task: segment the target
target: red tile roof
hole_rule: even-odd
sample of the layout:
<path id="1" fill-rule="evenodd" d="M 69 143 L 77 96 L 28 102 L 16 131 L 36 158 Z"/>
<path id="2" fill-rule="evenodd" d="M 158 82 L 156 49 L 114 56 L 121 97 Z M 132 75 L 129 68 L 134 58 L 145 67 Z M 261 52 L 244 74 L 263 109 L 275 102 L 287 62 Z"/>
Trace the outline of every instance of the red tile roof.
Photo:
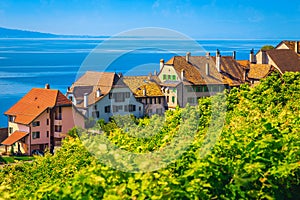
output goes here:
<path id="1" fill-rule="evenodd" d="M 47 89 L 34 88 L 31 90 L 21 99 L 8 110 L 3 114 L 8 115 L 15 116 L 15 123 L 25 124 L 29 124 L 37 117 L 48 108 L 51 108 L 55 106 L 62 105 L 72 105 L 72 102 L 65 97 L 61 92 L 57 90 Z"/>
<path id="2" fill-rule="evenodd" d="M 2 142 L 3 145 L 9 145 L 9 146 L 13 144 L 23 138 L 29 134 L 30 133 L 18 131 L 15 131 L 14 133 L 10 135 L 7 139 Z"/>

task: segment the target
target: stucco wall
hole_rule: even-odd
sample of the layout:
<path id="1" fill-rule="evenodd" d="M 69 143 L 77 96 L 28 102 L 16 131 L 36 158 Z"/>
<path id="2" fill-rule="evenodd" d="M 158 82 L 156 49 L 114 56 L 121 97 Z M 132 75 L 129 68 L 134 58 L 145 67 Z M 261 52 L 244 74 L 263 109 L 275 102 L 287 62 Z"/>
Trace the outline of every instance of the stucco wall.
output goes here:
<path id="1" fill-rule="evenodd" d="M 130 92 L 130 98 L 125 98 L 125 102 L 117 102 L 116 103 L 114 99 L 109 99 L 109 95 L 107 95 L 99 101 L 96 104 L 97 110 L 95 110 L 95 105 L 93 105 L 89 106 L 88 112 L 88 116 L 92 116 L 92 112 L 95 111 L 99 111 L 99 118 L 97 119 L 104 119 L 106 122 L 109 121 L 109 118 L 115 115 L 125 115 L 132 114 L 137 117 L 142 117 L 144 113 L 144 111 L 143 104 L 137 101 L 132 93 L 129 88 L 115 88 L 111 90 L 111 93 L 124 92 Z M 128 112 L 124 110 L 124 106 L 130 104 L 135 105 L 136 107 L 136 111 L 132 112 Z M 123 106 L 123 109 L 118 111 L 119 112 L 113 112 L 113 106 Z M 105 113 L 105 108 L 106 106 L 110 106 L 110 111 L 109 113 Z"/>

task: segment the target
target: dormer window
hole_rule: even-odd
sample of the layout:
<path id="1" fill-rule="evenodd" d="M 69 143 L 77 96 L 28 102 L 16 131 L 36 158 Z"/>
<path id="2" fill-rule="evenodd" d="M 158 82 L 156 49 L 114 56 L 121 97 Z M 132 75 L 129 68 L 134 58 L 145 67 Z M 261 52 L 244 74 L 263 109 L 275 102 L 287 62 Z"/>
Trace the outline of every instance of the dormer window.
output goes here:
<path id="1" fill-rule="evenodd" d="M 8 121 L 10 122 L 14 122 L 15 118 L 14 116 L 8 116 Z"/>

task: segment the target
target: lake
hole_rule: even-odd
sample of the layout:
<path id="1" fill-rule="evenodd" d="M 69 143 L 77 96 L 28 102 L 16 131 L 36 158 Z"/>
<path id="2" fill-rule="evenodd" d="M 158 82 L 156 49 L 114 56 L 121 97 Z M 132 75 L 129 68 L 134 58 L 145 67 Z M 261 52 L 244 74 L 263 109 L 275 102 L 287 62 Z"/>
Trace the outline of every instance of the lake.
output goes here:
<path id="1" fill-rule="evenodd" d="M 159 62 L 161 58 L 166 61 L 175 55 L 184 55 L 188 51 L 195 55 L 204 55 L 205 51 L 209 51 L 213 56 L 216 49 L 220 50 L 222 55 L 232 55 L 232 51 L 236 51 L 237 59 L 248 59 L 250 50 L 253 48 L 257 51 L 265 44 L 276 46 L 281 40 L 199 40 L 193 41 L 165 40 L 121 39 L 110 41 L 101 39 L 85 38 L 59 39 L 53 39 L 49 38 L 45 39 L 19 38 L 12 39 L 0 38 L 0 127 L 7 127 L 7 118 L 2 114 L 14 104 L 33 87 L 44 87 L 45 83 L 49 83 L 52 89 L 58 89 L 65 93 L 67 88 L 82 74 L 88 70 L 121 72 L 126 75 L 145 75 L 150 72 L 159 71 Z"/>

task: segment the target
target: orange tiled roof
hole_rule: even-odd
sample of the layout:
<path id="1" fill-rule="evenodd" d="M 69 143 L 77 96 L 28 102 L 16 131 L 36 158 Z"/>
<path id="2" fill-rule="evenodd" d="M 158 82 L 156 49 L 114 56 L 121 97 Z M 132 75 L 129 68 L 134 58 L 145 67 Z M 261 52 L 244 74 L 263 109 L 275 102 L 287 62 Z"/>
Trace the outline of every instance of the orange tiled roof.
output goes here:
<path id="1" fill-rule="evenodd" d="M 159 85 L 158 86 L 158 81 L 159 81 L 158 77 L 154 75 L 150 75 L 148 76 L 125 76 L 124 75 L 123 80 L 125 83 L 130 89 L 134 94 L 137 97 L 142 97 L 143 95 L 143 89 L 146 89 L 147 96 L 163 96 L 163 94 Z"/>
<path id="2" fill-rule="evenodd" d="M 29 124 L 37 117 L 48 108 L 51 108 L 57 105 L 72 105 L 72 102 L 65 97 L 60 91 L 56 90 L 48 89 L 34 88 L 31 90 L 21 99 L 8 110 L 3 114 L 15 116 L 15 123 L 25 124 Z"/>
<path id="3" fill-rule="evenodd" d="M 248 69 L 250 68 L 250 61 L 248 60 L 236 60 L 236 62 L 240 64 L 243 68 Z"/>
<path id="4" fill-rule="evenodd" d="M 16 131 L 10 135 L 7 139 L 2 142 L 3 145 L 9 145 L 9 146 L 13 144 L 23 138 L 29 134 L 30 133 L 20 131 Z"/>
<path id="5" fill-rule="evenodd" d="M 273 67 L 271 65 L 267 64 L 250 64 L 250 69 L 248 75 L 249 78 L 251 79 L 255 79 L 259 80 L 266 77 L 272 70 L 273 72 Z"/>

